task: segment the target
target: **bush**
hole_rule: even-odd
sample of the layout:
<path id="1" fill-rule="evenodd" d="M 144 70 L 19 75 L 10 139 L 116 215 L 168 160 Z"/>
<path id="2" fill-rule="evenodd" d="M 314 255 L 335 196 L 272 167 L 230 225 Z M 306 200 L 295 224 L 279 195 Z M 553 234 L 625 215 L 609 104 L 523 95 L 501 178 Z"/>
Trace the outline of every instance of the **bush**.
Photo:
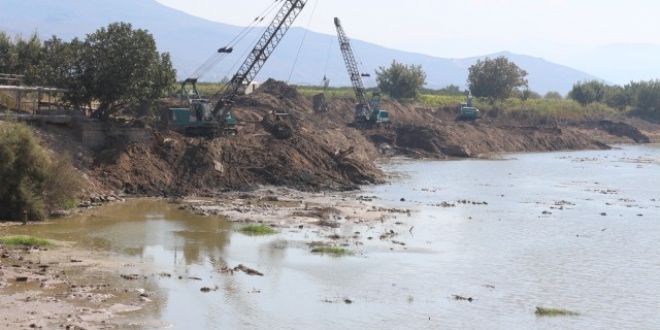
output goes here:
<path id="1" fill-rule="evenodd" d="M 0 180 L 3 184 L 0 187 L 0 215 L 0 219 L 18 220 L 23 219 L 23 214 L 27 213 L 28 218 L 32 220 L 43 220 L 49 211 L 65 206 L 66 201 L 75 199 L 76 195 L 80 190 L 82 182 L 68 160 L 63 158 L 52 157 L 48 155 L 45 149 L 40 146 L 37 139 L 26 125 L 20 124 L 9 124 L 0 127 Z"/>

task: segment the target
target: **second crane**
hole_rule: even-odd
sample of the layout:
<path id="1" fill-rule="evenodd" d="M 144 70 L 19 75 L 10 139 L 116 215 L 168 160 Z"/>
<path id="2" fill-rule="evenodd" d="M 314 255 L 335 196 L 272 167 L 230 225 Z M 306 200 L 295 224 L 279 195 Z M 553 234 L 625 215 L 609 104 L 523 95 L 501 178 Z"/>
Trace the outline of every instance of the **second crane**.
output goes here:
<path id="1" fill-rule="evenodd" d="M 390 122 L 389 114 L 387 111 L 380 109 L 380 94 L 375 92 L 369 101 L 366 89 L 363 82 L 362 77 L 367 77 L 370 75 L 361 73 L 354 53 L 352 49 L 350 41 L 343 28 L 339 18 L 335 18 L 334 22 L 337 30 L 340 47 L 347 70 L 356 96 L 357 102 L 355 110 L 354 126 L 367 128 Z"/>

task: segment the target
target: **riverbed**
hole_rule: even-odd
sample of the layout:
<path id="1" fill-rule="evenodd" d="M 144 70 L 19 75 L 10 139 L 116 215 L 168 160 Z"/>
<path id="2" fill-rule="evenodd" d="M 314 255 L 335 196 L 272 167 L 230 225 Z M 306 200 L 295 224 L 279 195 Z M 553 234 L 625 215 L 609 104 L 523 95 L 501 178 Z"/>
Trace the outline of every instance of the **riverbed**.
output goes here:
<path id="1" fill-rule="evenodd" d="M 139 273 L 138 285 L 148 291 L 152 304 L 138 311 L 124 313 L 134 327 L 188 329 L 426 329 L 450 328 L 499 329 L 597 329 L 628 328 L 660 329 L 660 253 L 660 145 L 618 147 L 613 150 L 504 155 L 501 160 L 423 161 L 397 160 L 381 165 L 392 177 L 391 182 L 334 198 L 374 201 L 364 206 L 408 210 L 379 221 L 343 221 L 341 228 L 321 228 L 309 225 L 278 226 L 275 236 L 247 236 L 237 231 L 240 226 L 221 216 L 198 216 L 181 209 L 178 205 L 155 200 L 136 200 L 109 206 L 79 216 L 35 226 L 2 228 L 2 234 L 29 234 L 74 244 L 72 249 L 86 250 L 104 257 L 125 260 L 115 277 L 103 280 L 121 282 L 120 274 Z M 338 256 L 311 253 L 310 243 L 321 241 L 341 245 L 352 255 Z M 535 314 L 536 307 L 561 308 L 576 312 L 578 316 L 544 317 Z M 226 271 L 240 264 L 261 272 L 263 276 Z"/>

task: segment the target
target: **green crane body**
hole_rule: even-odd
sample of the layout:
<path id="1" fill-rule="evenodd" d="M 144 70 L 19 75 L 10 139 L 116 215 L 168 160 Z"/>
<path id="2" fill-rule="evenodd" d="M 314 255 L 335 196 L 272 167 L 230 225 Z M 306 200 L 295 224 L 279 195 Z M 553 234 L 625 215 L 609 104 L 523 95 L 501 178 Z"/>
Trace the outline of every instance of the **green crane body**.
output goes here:
<path id="1" fill-rule="evenodd" d="M 182 97 L 187 99 L 189 107 L 169 108 L 165 120 L 170 128 L 184 133 L 189 136 L 202 136 L 233 135 L 237 134 L 237 121 L 231 112 L 233 106 L 238 96 L 244 93 L 246 86 L 252 82 L 305 6 L 308 0 L 283 0 L 281 7 L 237 72 L 222 90 L 209 99 L 202 98 L 196 88 L 197 77 L 187 79 L 182 84 Z M 234 49 L 230 47 L 219 48 L 218 53 L 231 53 Z M 191 91 L 186 88 L 186 84 L 191 84 Z M 208 62 L 201 68 L 208 68 Z"/>

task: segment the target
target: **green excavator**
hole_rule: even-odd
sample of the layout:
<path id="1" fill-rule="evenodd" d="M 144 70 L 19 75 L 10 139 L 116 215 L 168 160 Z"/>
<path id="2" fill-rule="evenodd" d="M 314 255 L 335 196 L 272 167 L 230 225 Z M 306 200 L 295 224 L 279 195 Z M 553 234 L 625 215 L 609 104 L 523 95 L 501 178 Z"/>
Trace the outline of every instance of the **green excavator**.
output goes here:
<path id="1" fill-rule="evenodd" d="M 468 121 L 472 121 L 476 120 L 480 118 L 481 114 L 480 110 L 473 105 L 473 97 L 470 91 L 466 91 L 466 103 L 461 104 L 460 111 L 458 118 L 459 120 Z"/>
<path id="2" fill-rule="evenodd" d="M 238 96 L 244 94 L 247 87 L 252 83 L 259 72 L 285 35 L 306 4 L 308 0 L 282 0 L 282 5 L 270 24 L 266 27 L 264 32 L 237 72 L 223 89 L 210 98 L 203 98 L 197 90 L 197 81 L 199 74 L 182 82 L 181 96 L 186 99 L 187 106 L 170 108 L 163 117 L 168 128 L 181 132 L 188 136 L 207 137 L 213 137 L 223 135 L 234 135 L 238 134 L 236 118 L 232 114 L 231 110 Z M 288 132 L 286 124 L 278 122 L 273 126 L 272 130 L 282 136 L 284 132 Z M 204 73 L 215 61 L 213 57 L 197 70 Z M 228 46 L 219 49 L 217 53 L 221 55 L 233 52 L 233 47 Z M 191 89 L 187 88 L 190 83 Z"/>

